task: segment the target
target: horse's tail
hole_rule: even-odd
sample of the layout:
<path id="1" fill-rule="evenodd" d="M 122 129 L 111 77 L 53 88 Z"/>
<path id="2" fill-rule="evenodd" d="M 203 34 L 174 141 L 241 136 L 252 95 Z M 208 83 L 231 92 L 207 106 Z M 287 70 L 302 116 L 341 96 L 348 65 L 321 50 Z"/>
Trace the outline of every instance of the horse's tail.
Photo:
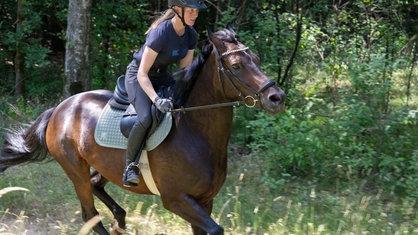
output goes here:
<path id="1" fill-rule="evenodd" d="M 11 130 L 6 134 L 1 152 L 0 153 L 0 172 L 4 171 L 8 168 L 23 163 L 36 162 L 44 160 L 48 155 L 48 151 L 46 143 L 46 130 L 51 116 L 55 108 L 52 108 L 45 111 L 32 123 L 26 128 L 21 127 L 15 130 Z"/>

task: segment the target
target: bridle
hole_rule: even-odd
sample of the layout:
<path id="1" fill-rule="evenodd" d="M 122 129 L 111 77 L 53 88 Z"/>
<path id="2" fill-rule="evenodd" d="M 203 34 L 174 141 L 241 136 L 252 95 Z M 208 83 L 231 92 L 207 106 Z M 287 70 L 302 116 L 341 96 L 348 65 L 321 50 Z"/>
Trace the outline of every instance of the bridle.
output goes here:
<path id="1" fill-rule="evenodd" d="M 213 50 L 215 55 L 217 59 L 218 65 L 217 74 L 218 72 L 218 78 L 222 88 L 224 96 L 226 96 L 224 85 L 221 78 L 222 74 L 230 84 L 241 99 L 241 100 L 246 106 L 251 108 L 254 107 L 259 100 L 262 93 L 269 88 L 275 85 L 275 82 L 271 79 L 267 81 L 257 90 L 249 86 L 232 71 L 230 67 L 226 65 L 223 58 L 231 54 L 248 50 L 248 47 L 244 47 L 232 50 L 227 51 L 220 54 L 216 47 L 214 45 Z M 244 96 L 238 88 L 237 82 L 239 85 L 246 87 L 244 88 L 249 91 L 253 94 L 251 95 Z"/>
<path id="2" fill-rule="evenodd" d="M 271 79 L 265 82 L 260 88 L 261 89 L 256 90 L 248 85 L 233 72 L 230 67 L 227 66 L 223 58 L 231 54 L 248 50 L 248 47 L 244 47 L 232 50 L 227 51 L 220 54 L 214 43 L 213 43 L 213 51 L 216 57 L 218 63 L 217 74 L 218 79 L 222 87 L 223 94 L 226 98 L 226 94 L 223 81 L 222 76 L 226 78 L 229 82 L 234 90 L 241 99 L 240 101 L 229 102 L 225 103 L 213 104 L 200 106 L 190 107 L 182 107 L 178 109 L 174 109 L 169 112 L 183 112 L 195 110 L 214 108 L 233 106 L 239 106 L 244 105 L 249 108 L 253 108 L 259 101 L 261 94 L 266 90 L 271 87 L 275 85 L 275 82 Z M 243 86 L 253 94 L 251 95 L 244 96 L 238 88 L 237 82 L 241 86 Z"/>

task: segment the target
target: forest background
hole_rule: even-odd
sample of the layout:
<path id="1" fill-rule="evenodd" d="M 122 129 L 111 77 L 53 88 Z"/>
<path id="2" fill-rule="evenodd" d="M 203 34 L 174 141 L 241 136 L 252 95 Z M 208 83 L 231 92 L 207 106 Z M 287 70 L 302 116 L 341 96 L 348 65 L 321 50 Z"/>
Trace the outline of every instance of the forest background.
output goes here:
<path id="1" fill-rule="evenodd" d="M 343 0 L 339 1 L 283 0 L 222 0 L 206 2 L 208 9 L 201 12 L 195 27 L 201 41 L 206 40 L 207 29 L 220 29 L 232 22 L 242 41 L 261 57 L 262 69 L 287 92 L 287 111 L 281 115 L 269 116 L 262 112 L 236 107 L 234 130 L 230 146 L 230 162 L 229 177 L 214 212 L 222 223 L 231 229 L 232 234 L 290 233 L 303 234 L 327 233 L 332 234 L 417 234 L 418 184 L 418 61 L 418 2 L 406 0 Z M 113 89 L 118 76 L 124 73 L 133 53 L 145 40 L 144 33 L 152 20 L 167 8 L 167 1 L 127 0 L 114 1 L 108 0 L 90 1 L 91 5 L 84 14 L 89 16 L 87 42 L 88 56 L 79 81 L 70 80 L 67 69 L 66 42 L 72 31 L 67 31 L 69 6 L 83 2 L 79 0 L 61 1 L 56 0 L 46 1 L 19 0 L 0 3 L 0 93 L 1 141 L 7 129 L 34 119 L 44 110 L 57 104 L 68 95 L 92 89 Z M 34 178 L 44 176 L 45 165 L 35 166 L 24 166 L 24 170 L 12 169 L 0 178 L 0 188 L 11 186 L 24 186 L 48 198 L 42 200 L 28 193 L 11 193 L 0 198 L 0 227 L 8 231 L 50 220 L 51 208 L 41 205 L 47 201 L 76 199 L 71 190 L 61 192 L 61 196 L 51 196 L 41 188 L 46 187 L 55 192 L 58 183 L 40 183 Z M 52 215 L 61 232 L 70 229 L 61 222 L 68 220 L 66 213 Z M 150 213 L 156 202 L 137 197 L 146 204 L 138 213 Z M 56 163 L 50 169 L 56 169 L 57 182 L 69 185 Z M 121 190 L 113 189 L 124 202 L 128 196 Z M 159 221 L 167 222 L 167 215 L 160 209 L 163 219 Z M 134 212 L 138 205 L 126 203 Z M 48 222 L 41 229 L 50 229 Z M 34 204 L 44 208 L 34 209 Z M 19 210 L 26 210 L 23 217 Z M 23 205 L 19 198 L 27 201 Z M 11 222 L 10 216 L 17 219 Z"/>

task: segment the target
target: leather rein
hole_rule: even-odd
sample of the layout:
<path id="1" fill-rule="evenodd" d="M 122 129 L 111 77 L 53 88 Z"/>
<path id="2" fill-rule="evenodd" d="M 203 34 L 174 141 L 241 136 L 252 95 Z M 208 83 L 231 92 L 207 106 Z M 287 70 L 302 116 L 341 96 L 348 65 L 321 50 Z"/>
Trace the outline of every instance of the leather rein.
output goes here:
<path id="1" fill-rule="evenodd" d="M 224 84 L 221 78 L 222 76 L 226 77 L 229 82 L 235 91 L 241 99 L 238 101 L 206 105 L 190 107 L 182 107 L 177 109 L 173 109 L 168 112 L 184 112 L 205 109 L 224 107 L 236 106 L 240 106 L 244 105 L 249 108 L 253 108 L 259 101 L 260 95 L 266 90 L 275 84 L 274 80 L 269 80 L 263 84 L 260 89 L 256 90 L 249 86 L 238 77 L 225 63 L 223 58 L 231 54 L 248 50 L 250 48 L 245 47 L 227 51 L 221 54 L 219 52 L 215 46 L 213 46 L 213 51 L 215 55 L 218 62 L 218 66 L 217 71 L 219 81 L 222 87 L 223 92 L 224 96 L 225 94 Z M 239 91 L 237 83 L 244 87 L 248 90 L 251 91 L 253 95 L 249 95 L 245 96 Z"/>

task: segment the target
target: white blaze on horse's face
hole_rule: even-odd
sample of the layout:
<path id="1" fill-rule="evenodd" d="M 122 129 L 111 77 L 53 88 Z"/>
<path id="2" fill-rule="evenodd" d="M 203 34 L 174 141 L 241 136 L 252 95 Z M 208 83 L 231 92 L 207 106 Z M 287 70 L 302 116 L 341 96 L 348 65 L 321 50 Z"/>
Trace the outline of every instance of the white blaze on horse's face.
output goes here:
<path id="1" fill-rule="evenodd" d="M 244 99 L 247 105 L 257 107 L 265 110 L 272 115 L 284 110 L 285 94 L 260 68 L 260 59 L 247 47 L 239 41 L 234 31 L 230 30 L 227 30 L 218 35 L 210 35 L 211 40 L 219 53 L 218 63 L 224 77 L 223 79 L 230 81 L 223 83 L 228 84 L 234 89 L 229 89 L 228 91 L 227 97 L 231 97 Z"/>

